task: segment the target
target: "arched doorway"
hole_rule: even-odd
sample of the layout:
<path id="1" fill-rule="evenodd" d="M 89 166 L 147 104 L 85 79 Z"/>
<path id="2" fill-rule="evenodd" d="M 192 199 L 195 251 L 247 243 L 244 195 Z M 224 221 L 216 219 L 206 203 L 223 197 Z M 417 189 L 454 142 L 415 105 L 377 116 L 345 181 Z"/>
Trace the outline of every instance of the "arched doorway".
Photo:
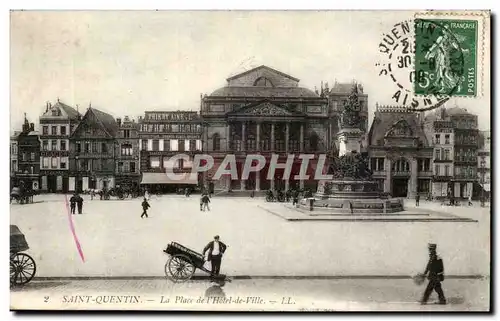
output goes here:
<path id="1" fill-rule="evenodd" d="M 408 187 L 410 176 L 410 165 L 408 161 L 404 158 L 400 158 L 392 162 L 391 166 L 392 180 L 392 189 L 391 193 L 393 197 L 408 197 Z"/>

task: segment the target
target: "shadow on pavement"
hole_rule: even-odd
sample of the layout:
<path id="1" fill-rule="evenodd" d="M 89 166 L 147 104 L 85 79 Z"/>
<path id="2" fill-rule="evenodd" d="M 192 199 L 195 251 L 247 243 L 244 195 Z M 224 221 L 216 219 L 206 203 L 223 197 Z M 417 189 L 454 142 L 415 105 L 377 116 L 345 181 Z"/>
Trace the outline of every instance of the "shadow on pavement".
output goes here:
<path id="1" fill-rule="evenodd" d="M 37 281 L 29 283 L 19 286 L 11 286 L 10 289 L 11 292 L 20 292 L 30 290 L 35 290 L 51 288 L 56 288 L 56 287 L 68 285 L 71 282 L 55 281 Z"/>

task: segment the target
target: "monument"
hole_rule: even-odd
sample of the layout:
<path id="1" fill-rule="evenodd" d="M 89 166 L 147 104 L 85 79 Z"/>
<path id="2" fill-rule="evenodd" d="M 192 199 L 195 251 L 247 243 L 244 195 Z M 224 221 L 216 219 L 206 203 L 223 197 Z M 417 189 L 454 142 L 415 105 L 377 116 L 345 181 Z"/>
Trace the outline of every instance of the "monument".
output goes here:
<path id="1" fill-rule="evenodd" d="M 361 121 L 360 114 L 361 108 L 358 97 L 358 85 L 354 84 L 348 99 L 345 103 L 341 116 L 340 130 L 337 136 L 339 151 L 333 151 L 328 173 L 334 177 L 330 180 L 319 182 L 317 192 L 314 196 L 313 206 L 311 207 L 310 200 L 302 200 L 300 206 L 306 206 L 313 211 L 317 208 L 330 212 L 341 214 L 393 213 L 403 211 L 403 201 L 399 199 L 394 199 L 382 192 L 377 182 L 372 179 L 372 172 L 369 168 L 367 157 L 362 156 L 362 139 L 365 133 L 360 128 Z"/>

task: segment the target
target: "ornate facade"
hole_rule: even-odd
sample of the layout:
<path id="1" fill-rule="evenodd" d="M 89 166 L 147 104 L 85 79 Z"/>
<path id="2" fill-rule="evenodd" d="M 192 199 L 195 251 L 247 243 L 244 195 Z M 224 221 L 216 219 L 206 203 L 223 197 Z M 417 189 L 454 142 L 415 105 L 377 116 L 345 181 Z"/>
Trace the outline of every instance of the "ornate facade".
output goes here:
<path id="1" fill-rule="evenodd" d="M 78 111 L 58 100 L 56 104 L 47 103 L 45 111 L 39 118 L 39 122 L 41 130 L 40 136 L 41 144 L 40 168 L 41 183 L 40 190 L 50 192 L 68 192 L 69 188 L 69 142 L 70 136 L 80 120 L 81 116 Z"/>
<path id="2" fill-rule="evenodd" d="M 427 196 L 431 190 L 433 149 L 425 134 L 421 118 L 417 113 L 411 112 L 405 107 L 381 106 L 377 105 L 373 122 L 367 137 L 368 145 L 368 154 L 370 158 L 370 167 L 373 172 L 373 178 L 379 182 L 381 189 L 395 197 L 414 197 L 417 193 Z"/>
<path id="3" fill-rule="evenodd" d="M 139 130 L 138 134 L 140 153 L 140 169 L 142 173 L 141 185 L 145 186 L 152 191 L 171 191 L 176 188 L 188 185 L 197 185 L 199 180 L 189 180 L 187 174 L 185 180 L 174 181 L 169 179 L 165 173 L 167 169 L 171 169 L 175 173 L 190 173 L 192 170 L 194 155 L 202 152 L 201 131 L 201 122 L 197 112 L 185 111 L 146 111 L 144 117 L 139 119 Z M 189 160 L 171 158 L 178 154 L 184 154 L 189 156 Z"/>
<path id="4" fill-rule="evenodd" d="M 214 157 L 214 166 L 206 175 L 208 179 L 212 178 L 220 165 L 226 154 L 235 154 L 239 178 L 241 176 L 246 154 L 260 154 L 266 158 L 266 166 L 257 174 L 252 172 L 247 180 L 231 180 L 229 176 L 223 176 L 214 183 L 216 189 L 229 190 L 240 190 L 253 189 L 257 190 L 274 189 L 286 189 L 291 186 L 316 188 L 316 182 L 312 179 L 306 182 L 292 179 L 300 170 L 300 160 L 296 156 L 290 178 L 282 177 L 284 170 L 276 170 L 274 178 L 268 180 L 267 175 L 269 162 L 273 153 L 278 154 L 280 163 L 285 163 L 288 154 L 297 156 L 301 153 L 324 154 L 335 141 L 335 136 L 331 129 L 332 122 L 327 99 L 308 89 L 299 87 L 299 79 L 265 66 L 261 66 L 231 77 L 227 79 L 227 85 L 201 98 L 200 112 L 203 122 L 203 132 L 204 150 Z M 311 161 L 308 173 L 312 174 L 316 166 L 317 158 Z"/>
<path id="5" fill-rule="evenodd" d="M 70 138 L 70 166 L 69 191 L 84 191 L 90 189 L 107 189 L 115 187 L 115 153 L 116 142 L 115 138 L 119 128 L 113 116 L 89 106 L 85 114 L 73 132 Z"/>

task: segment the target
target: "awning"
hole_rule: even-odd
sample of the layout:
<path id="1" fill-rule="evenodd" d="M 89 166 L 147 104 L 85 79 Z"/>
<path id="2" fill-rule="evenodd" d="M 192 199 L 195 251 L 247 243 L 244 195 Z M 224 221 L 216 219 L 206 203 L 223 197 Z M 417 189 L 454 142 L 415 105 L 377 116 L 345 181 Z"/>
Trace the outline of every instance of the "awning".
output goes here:
<path id="1" fill-rule="evenodd" d="M 157 184 L 171 184 L 194 185 L 198 185 L 197 174 L 195 174 L 195 179 L 191 179 L 191 173 L 179 173 L 174 175 L 176 175 L 183 178 L 177 179 L 171 178 L 165 173 L 143 173 L 141 185 L 150 184 L 152 185 Z"/>
<path id="2" fill-rule="evenodd" d="M 485 183 L 484 185 L 483 183 L 483 188 L 486 192 L 490 192 L 490 188 L 491 188 L 489 183 Z"/>

